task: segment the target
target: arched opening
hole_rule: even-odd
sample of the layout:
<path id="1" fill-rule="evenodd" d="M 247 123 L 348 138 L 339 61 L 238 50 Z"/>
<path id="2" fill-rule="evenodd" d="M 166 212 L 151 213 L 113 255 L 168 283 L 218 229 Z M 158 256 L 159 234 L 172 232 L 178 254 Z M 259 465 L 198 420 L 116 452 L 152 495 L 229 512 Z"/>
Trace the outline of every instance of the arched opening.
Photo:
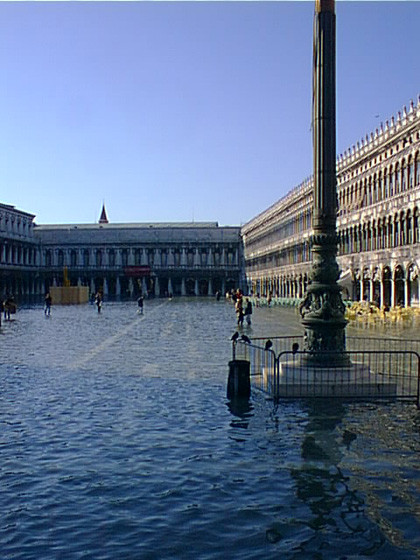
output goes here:
<path id="1" fill-rule="evenodd" d="M 384 301 L 382 302 L 382 306 L 385 306 L 390 307 L 391 305 L 391 277 L 392 279 L 391 271 L 389 267 L 385 267 L 383 271 L 382 280 L 383 285 L 383 289 Z"/>
<path id="2" fill-rule="evenodd" d="M 395 291 L 395 302 L 397 306 L 405 306 L 404 283 L 404 278 L 405 280 L 404 272 L 401 266 L 399 264 L 395 269 L 394 273 Z"/>

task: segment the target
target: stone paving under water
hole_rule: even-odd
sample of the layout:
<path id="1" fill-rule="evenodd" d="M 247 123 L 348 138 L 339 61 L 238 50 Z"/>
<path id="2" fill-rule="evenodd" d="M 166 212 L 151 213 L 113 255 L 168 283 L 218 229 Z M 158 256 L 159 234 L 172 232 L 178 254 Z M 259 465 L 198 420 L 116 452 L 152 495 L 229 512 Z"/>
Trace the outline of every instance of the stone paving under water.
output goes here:
<path id="1" fill-rule="evenodd" d="M 229 403 L 226 398 L 227 364 L 231 356 L 230 337 L 237 328 L 232 304 L 202 299 L 146 300 L 143 317 L 137 313 L 136 303 L 105 304 L 100 315 L 93 306 L 53 307 L 51 318 L 45 318 L 41 307 L 21 309 L 10 323 L 4 321 L 0 330 L 0 486 L 0 556 L 8 560 L 57 559 L 267 559 L 346 558 L 409 559 L 420 558 L 420 494 L 418 463 L 420 448 L 420 412 L 407 404 L 332 404 L 322 407 L 299 401 L 276 405 L 263 394 L 255 390 L 249 403 Z M 302 334 L 299 318 L 294 308 L 261 308 L 254 311 L 252 328 L 243 331 L 255 336 Z M 386 333 L 411 338 L 410 329 L 395 329 Z M 384 334 L 365 330 L 366 336 Z"/>

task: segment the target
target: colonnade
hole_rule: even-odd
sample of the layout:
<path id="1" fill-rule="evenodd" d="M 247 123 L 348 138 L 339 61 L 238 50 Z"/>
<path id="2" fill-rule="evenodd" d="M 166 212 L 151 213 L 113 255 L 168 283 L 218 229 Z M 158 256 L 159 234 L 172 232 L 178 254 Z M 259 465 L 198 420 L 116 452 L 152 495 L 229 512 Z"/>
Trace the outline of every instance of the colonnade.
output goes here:
<path id="1" fill-rule="evenodd" d="M 403 264 L 398 262 L 364 266 L 356 261 L 349 265 L 342 259 L 337 259 L 343 271 L 339 280 L 343 293 L 343 299 L 375 302 L 380 306 L 394 307 L 399 305 L 405 307 L 420 307 L 420 263 L 410 262 Z M 283 275 L 277 271 L 261 271 L 256 274 L 248 276 L 248 291 L 267 298 L 270 294 L 274 297 L 290 299 L 302 299 L 307 285 L 310 268 L 310 262 L 297 271 L 285 271 Z"/>
<path id="2" fill-rule="evenodd" d="M 124 247 L 118 248 L 102 246 L 104 247 L 72 247 L 68 248 L 56 247 L 43 249 L 41 267 L 82 267 L 86 268 L 107 266 L 116 267 L 139 266 L 162 267 L 176 267 L 239 266 L 239 258 L 238 247 L 222 247 L 215 249 L 210 246 L 201 248 L 183 246 L 174 248 L 154 248 Z"/>

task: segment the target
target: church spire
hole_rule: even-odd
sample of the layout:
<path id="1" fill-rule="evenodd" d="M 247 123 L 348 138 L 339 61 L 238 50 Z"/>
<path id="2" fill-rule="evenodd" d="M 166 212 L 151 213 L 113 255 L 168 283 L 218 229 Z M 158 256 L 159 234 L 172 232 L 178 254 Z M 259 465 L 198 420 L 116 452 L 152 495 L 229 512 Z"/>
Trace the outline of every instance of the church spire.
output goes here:
<path id="1" fill-rule="evenodd" d="M 105 207 L 105 203 L 103 203 L 101 214 L 99 221 L 99 224 L 108 224 L 109 222 L 106 211 Z"/>

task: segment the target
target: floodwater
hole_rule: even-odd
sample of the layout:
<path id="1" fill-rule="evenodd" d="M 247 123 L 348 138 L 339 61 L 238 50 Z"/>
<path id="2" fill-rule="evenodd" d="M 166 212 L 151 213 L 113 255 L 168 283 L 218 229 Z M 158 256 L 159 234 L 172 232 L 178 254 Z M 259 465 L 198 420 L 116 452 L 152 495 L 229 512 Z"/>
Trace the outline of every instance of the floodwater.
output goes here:
<path id="1" fill-rule="evenodd" d="M 136 303 L 105 304 L 100 315 L 94 306 L 53 307 L 51 318 L 45 318 L 41 307 L 20 310 L 11 322 L 3 322 L 0 333 L 0 557 L 5 560 L 90 559 L 94 560 L 225 559 L 350 559 L 364 557 L 395 560 L 420 558 L 420 412 L 412 404 L 312 404 L 299 401 L 275 404 L 265 395 L 255 390 L 249 403 L 234 406 L 226 400 L 226 385 L 231 348 L 229 338 L 236 329 L 234 311 L 230 303 L 202 299 L 146 300 L 144 316 L 137 314 Z M 296 310 L 287 308 L 255 309 L 252 328 L 243 328 L 254 337 L 302 333 Z M 414 334 L 408 330 L 396 333 L 403 338 Z M 390 328 L 380 336 L 396 334 Z"/>

